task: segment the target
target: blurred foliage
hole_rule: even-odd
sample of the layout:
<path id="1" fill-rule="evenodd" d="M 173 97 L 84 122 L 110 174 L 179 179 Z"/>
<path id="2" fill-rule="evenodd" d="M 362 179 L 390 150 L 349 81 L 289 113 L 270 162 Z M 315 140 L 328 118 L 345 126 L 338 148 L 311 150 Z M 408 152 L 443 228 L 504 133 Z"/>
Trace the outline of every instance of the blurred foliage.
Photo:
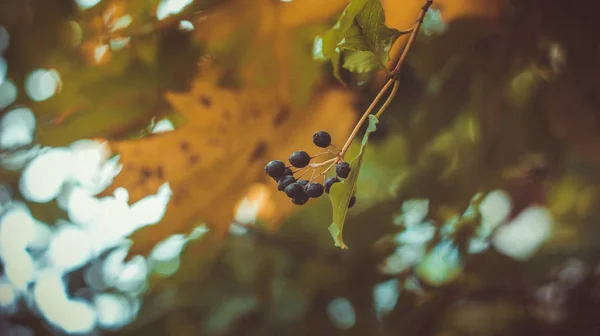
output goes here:
<path id="1" fill-rule="evenodd" d="M 358 203 L 347 215 L 343 238 L 350 250 L 335 249 L 326 227 L 333 221 L 328 199 L 315 200 L 298 210 L 262 173 L 266 161 L 285 158 L 294 150 L 312 148 L 310 134 L 324 128 L 340 146 L 359 116 L 381 88 L 386 74 L 375 72 L 353 74 L 341 67 L 339 75 L 349 86 L 342 89 L 331 66 L 313 60 L 313 40 L 335 24 L 348 1 L 295 0 L 289 3 L 271 0 L 195 1 L 181 13 L 160 21 L 154 18 L 158 1 L 104 0 L 90 10 L 80 11 L 72 1 L 0 0 L 0 22 L 11 34 L 11 45 L 5 56 L 10 67 L 8 75 L 21 88 L 28 73 L 37 67 L 56 69 L 63 83 L 59 93 L 48 101 L 34 102 L 21 90 L 16 103 L 31 107 L 38 119 L 37 142 L 50 146 L 66 145 L 79 138 L 107 138 L 125 166 L 113 187 L 127 186 L 132 202 L 154 191 L 167 180 L 174 192 L 164 222 L 135 232 L 131 254 L 146 254 L 156 243 L 174 233 L 187 233 L 198 223 L 206 222 L 213 231 L 184 248 L 179 272 L 167 279 L 154 274 L 138 319 L 115 334 L 202 335 L 599 335 L 599 280 L 595 273 L 600 243 L 599 221 L 600 107 L 597 80 L 600 76 L 600 50 L 595 42 L 600 23 L 587 0 L 434 1 L 448 27 L 444 32 L 419 35 L 402 72 L 399 92 L 370 138 L 356 192 Z M 431 219 L 441 222 L 466 210 L 475 194 L 498 188 L 506 189 L 514 201 L 513 216 L 532 203 L 548 206 L 557 222 L 553 236 L 533 259 L 520 263 L 492 250 L 468 257 L 458 280 L 436 288 L 420 282 L 424 294 L 403 289 L 391 314 L 379 320 L 373 307 L 373 286 L 394 277 L 381 274 L 377 267 L 393 248 L 384 238 L 396 230 L 392 221 L 406 199 L 428 198 Z M 589 270 L 580 282 L 570 288 L 560 309 L 534 295 L 539 287 L 558 281 L 557 271 L 569 258 L 579 258 Z M 257 216 L 259 225 L 249 227 L 246 235 L 228 234 L 238 201 L 260 191 L 268 195 Z M 424 1 L 381 0 L 388 28 L 409 29 Z M 329 302 L 340 295 L 353 302 L 357 323 L 347 331 L 337 329 L 326 314 Z M 153 119 L 165 117 L 178 121 L 176 131 L 139 137 Z M 17 315 L 10 321 L 30 325 L 41 335 L 47 332 L 42 322 L 27 315 Z M 39 219 L 59 217 L 54 203 L 31 207 Z M 390 59 L 395 61 L 407 40 L 401 35 L 391 49 Z M 4 171 L 1 177 L 16 186 L 17 176 Z M 180 29 L 180 20 L 193 22 L 194 31 Z M 348 153 L 353 158 L 361 148 L 357 141 Z M 121 28 L 123 16 L 131 17 L 131 23 Z M 537 174 L 541 157 L 545 173 Z"/>

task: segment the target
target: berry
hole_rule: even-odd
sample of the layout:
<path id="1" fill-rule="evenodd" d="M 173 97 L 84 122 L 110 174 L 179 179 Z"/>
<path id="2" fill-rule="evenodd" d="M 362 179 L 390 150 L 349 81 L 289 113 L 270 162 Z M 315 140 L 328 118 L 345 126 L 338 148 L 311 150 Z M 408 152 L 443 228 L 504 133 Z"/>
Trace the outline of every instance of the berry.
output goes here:
<path id="1" fill-rule="evenodd" d="M 304 193 L 302 193 L 302 195 L 296 198 L 294 198 L 293 197 L 292 202 L 297 205 L 302 205 L 306 203 L 309 199 L 309 197 Z"/>
<path id="2" fill-rule="evenodd" d="M 328 147 L 331 143 L 331 138 L 330 134 L 325 131 L 319 131 L 313 134 L 313 143 L 318 147 L 324 148 Z"/>
<path id="3" fill-rule="evenodd" d="M 285 190 L 286 187 L 295 182 L 296 182 L 295 178 L 292 176 L 284 176 L 280 178 L 278 182 L 278 190 L 281 191 Z"/>
<path id="4" fill-rule="evenodd" d="M 291 183 L 285 188 L 285 192 L 287 196 L 293 199 L 296 198 L 302 197 L 302 194 L 304 194 L 304 186 L 299 183 Z"/>
<path id="5" fill-rule="evenodd" d="M 312 198 L 317 198 L 321 196 L 324 192 L 324 190 L 323 186 L 319 183 L 316 183 L 312 182 L 314 183 L 309 183 L 306 187 L 306 195 Z"/>
<path id="6" fill-rule="evenodd" d="M 265 167 L 265 172 L 270 176 L 274 178 L 279 178 L 285 174 L 286 168 L 285 164 L 281 161 L 277 160 L 273 160 L 268 163 Z"/>
<path id="7" fill-rule="evenodd" d="M 356 201 L 356 197 L 354 194 L 350 199 L 349 201 L 348 208 L 352 208 L 354 205 Z"/>
<path id="8" fill-rule="evenodd" d="M 301 180 L 296 183 L 300 184 L 303 188 L 304 187 L 310 182 L 307 180 Z"/>
<path id="9" fill-rule="evenodd" d="M 311 159 L 308 153 L 304 152 L 306 151 L 299 151 L 293 152 L 289 158 L 290 165 L 291 164 L 297 168 L 302 168 L 306 167 L 309 163 Z"/>
<path id="10" fill-rule="evenodd" d="M 277 183 L 282 177 L 287 176 L 293 176 L 293 172 L 290 168 L 286 168 L 283 176 L 277 177 L 273 177 L 273 181 L 274 179 Z"/>
<path id="11" fill-rule="evenodd" d="M 331 177 L 326 180 L 324 186 L 324 191 L 329 194 L 331 186 L 335 183 L 340 182 L 340 181 L 337 177 L 333 176 L 335 177 Z"/>
<path id="12" fill-rule="evenodd" d="M 346 178 L 349 176 L 351 168 L 350 169 L 350 164 L 347 162 L 341 162 L 336 165 L 336 174 L 341 178 Z"/>

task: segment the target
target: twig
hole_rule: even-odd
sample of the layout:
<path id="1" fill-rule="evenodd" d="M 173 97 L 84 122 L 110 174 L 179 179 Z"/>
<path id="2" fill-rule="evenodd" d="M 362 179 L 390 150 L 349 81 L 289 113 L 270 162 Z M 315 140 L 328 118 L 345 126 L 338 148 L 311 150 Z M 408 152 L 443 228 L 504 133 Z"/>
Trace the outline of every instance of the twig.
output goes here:
<path id="1" fill-rule="evenodd" d="M 395 65 L 388 80 L 362 116 L 351 133 L 339 154 L 338 161 L 342 160 L 348 149 L 364 123 L 367 119 L 368 115 L 372 113 L 375 107 L 392 84 L 395 86 L 383 105 L 376 114 L 375 116 L 378 117 L 382 115 L 390 104 L 398 90 L 399 82 L 399 72 L 407 56 L 408 52 L 413 44 L 419 31 L 426 13 L 433 3 L 433 0 L 427 0 L 421 9 L 421 10 L 414 26 L 404 32 L 411 32 L 407 43 L 399 59 Z"/>
<path id="2" fill-rule="evenodd" d="M 398 90 L 399 86 L 399 80 L 395 80 L 394 83 L 394 87 L 393 85 L 392 91 L 382 106 L 375 115 L 376 118 L 379 118 L 381 114 L 383 114 L 388 107 L 395 96 Z"/>
<path id="3" fill-rule="evenodd" d="M 311 169 L 306 169 L 305 171 L 301 173 L 297 178 L 296 176 L 296 180 L 298 180 L 310 170 Z"/>
<path id="4" fill-rule="evenodd" d="M 396 64 L 395 68 L 392 72 L 397 79 L 400 70 L 412 45 L 413 44 L 423 22 L 425 16 L 428 10 L 433 3 L 433 0 L 427 0 L 422 8 L 418 18 L 407 43 L 400 58 Z"/>
<path id="5" fill-rule="evenodd" d="M 336 161 L 337 159 L 338 158 L 334 158 L 318 163 L 313 163 L 309 164 L 309 167 L 314 168 L 316 168 L 327 165 L 328 164 Z"/>
<path id="6" fill-rule="evenodd" d="M 368 117 L 372 112 L 379 101 L 383 96 L 387 90 L 393 83 L 395 80 L 391 77 L 380 91 L 376 97 L 368 108 L 362 116 L 350 135 L 340 152 L 340 157 L 343 158 L 353 140 L 359 131 L 361 126 Z"/>

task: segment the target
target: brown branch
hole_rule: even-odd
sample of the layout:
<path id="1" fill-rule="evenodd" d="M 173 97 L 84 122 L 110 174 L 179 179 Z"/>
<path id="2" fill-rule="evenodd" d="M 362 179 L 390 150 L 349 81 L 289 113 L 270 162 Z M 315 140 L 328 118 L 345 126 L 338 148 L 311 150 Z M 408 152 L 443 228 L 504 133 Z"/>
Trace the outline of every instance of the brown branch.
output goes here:
<path id="1" fill-rule="evenodd" d="M 425 16 L 430 7 L 433 3 L 433 0 L 427 0 L 421 9 L 421 10 L 414 26 L 406 31 L 410 31 L 410 35 L 407 43 L 399 59 L 391 72 L 391 76 L 359 120 L 343 147 L 338 157 L 338 161 L 341 161 L 362 126 L 367 119 L 390 86 L 394 84 L 392 91 L 384 104 L 377 113 L 376 117 L 381 116 L 385 111 L 397 93 L 399 84 L 399 73 L 410 49 L 414 42 L 422 24 Z"/>

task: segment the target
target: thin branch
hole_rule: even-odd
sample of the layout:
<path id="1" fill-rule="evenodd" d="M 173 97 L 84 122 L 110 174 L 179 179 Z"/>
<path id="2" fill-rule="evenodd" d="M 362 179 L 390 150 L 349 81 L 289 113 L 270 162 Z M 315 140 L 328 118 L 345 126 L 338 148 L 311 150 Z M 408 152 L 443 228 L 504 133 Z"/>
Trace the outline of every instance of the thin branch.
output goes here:
<path id="1" fill-rule="evenodd" d="M 380 91 L 376 97 L 372 102 L 359 121 L 356 125 L 343 147 L 340 153 L 340 157 L 343 158 L 343 157 L 349 148 L 353 140 L 359 131 L 361 126 L 368 119 L 368 115 L 372 113 L 380 99 L 382 98 L 385 93 L 394 82 L 395 80 L 394 78 L 390 78 L 385 85 Z"/>
<path id="2" fill-rule="evenodd" d="M 404 62 L 411 47 L 414 42 L 422 24 L 425 16 L 428 10 L 433 3 L 433 0 L 427 0 L 423 7 L 422 7 L 421 11 L 407 43 L 400 58 L 396 64 L 395 68 L 392 72 L 397 79 L 400 70 Z"/>
<path id="3" fill-rule="evenodd" d="M 398 90 L 399 86 L 399 80 L 395 80 L 394 85 L 392 89 L 392 91 L 382 106 L 375 115 L 376 118 L 379 118 L 382 113 L 388 108 L 396 94 Z"/>
<path id="4" fill-rule="evenodd" d="M 310 162 L 309 167 L 314 168 L 318 168 L 327 165 L 327 164 L 335 162 L 337 159 L 338 158 L 334 158 L 318 163 L 311 163 Z"/>
<path id="5" fill-rule="evenodd" d="M 337 159 L 338 162 L 344 159 L 343 158 L 360 129 L 369 116 L 373 111 L 375 107 L 392 84 L 395 86 L 383 105 L 376 114 L 376 118 L 382 115 L 385 111 L 398 91 L 399 81 L 399 73 L 410 49 L 414 42 L 422 24 L 425 16 L 428 10 L 433 3 L 433 0 L 427 0 L 421 9 L 421 10 L 414 26 L 403 32 L 411 32 L 407 43 L 400 57 L 392 71 L 391 76 L 359 120 L 343 147 Z"/>

